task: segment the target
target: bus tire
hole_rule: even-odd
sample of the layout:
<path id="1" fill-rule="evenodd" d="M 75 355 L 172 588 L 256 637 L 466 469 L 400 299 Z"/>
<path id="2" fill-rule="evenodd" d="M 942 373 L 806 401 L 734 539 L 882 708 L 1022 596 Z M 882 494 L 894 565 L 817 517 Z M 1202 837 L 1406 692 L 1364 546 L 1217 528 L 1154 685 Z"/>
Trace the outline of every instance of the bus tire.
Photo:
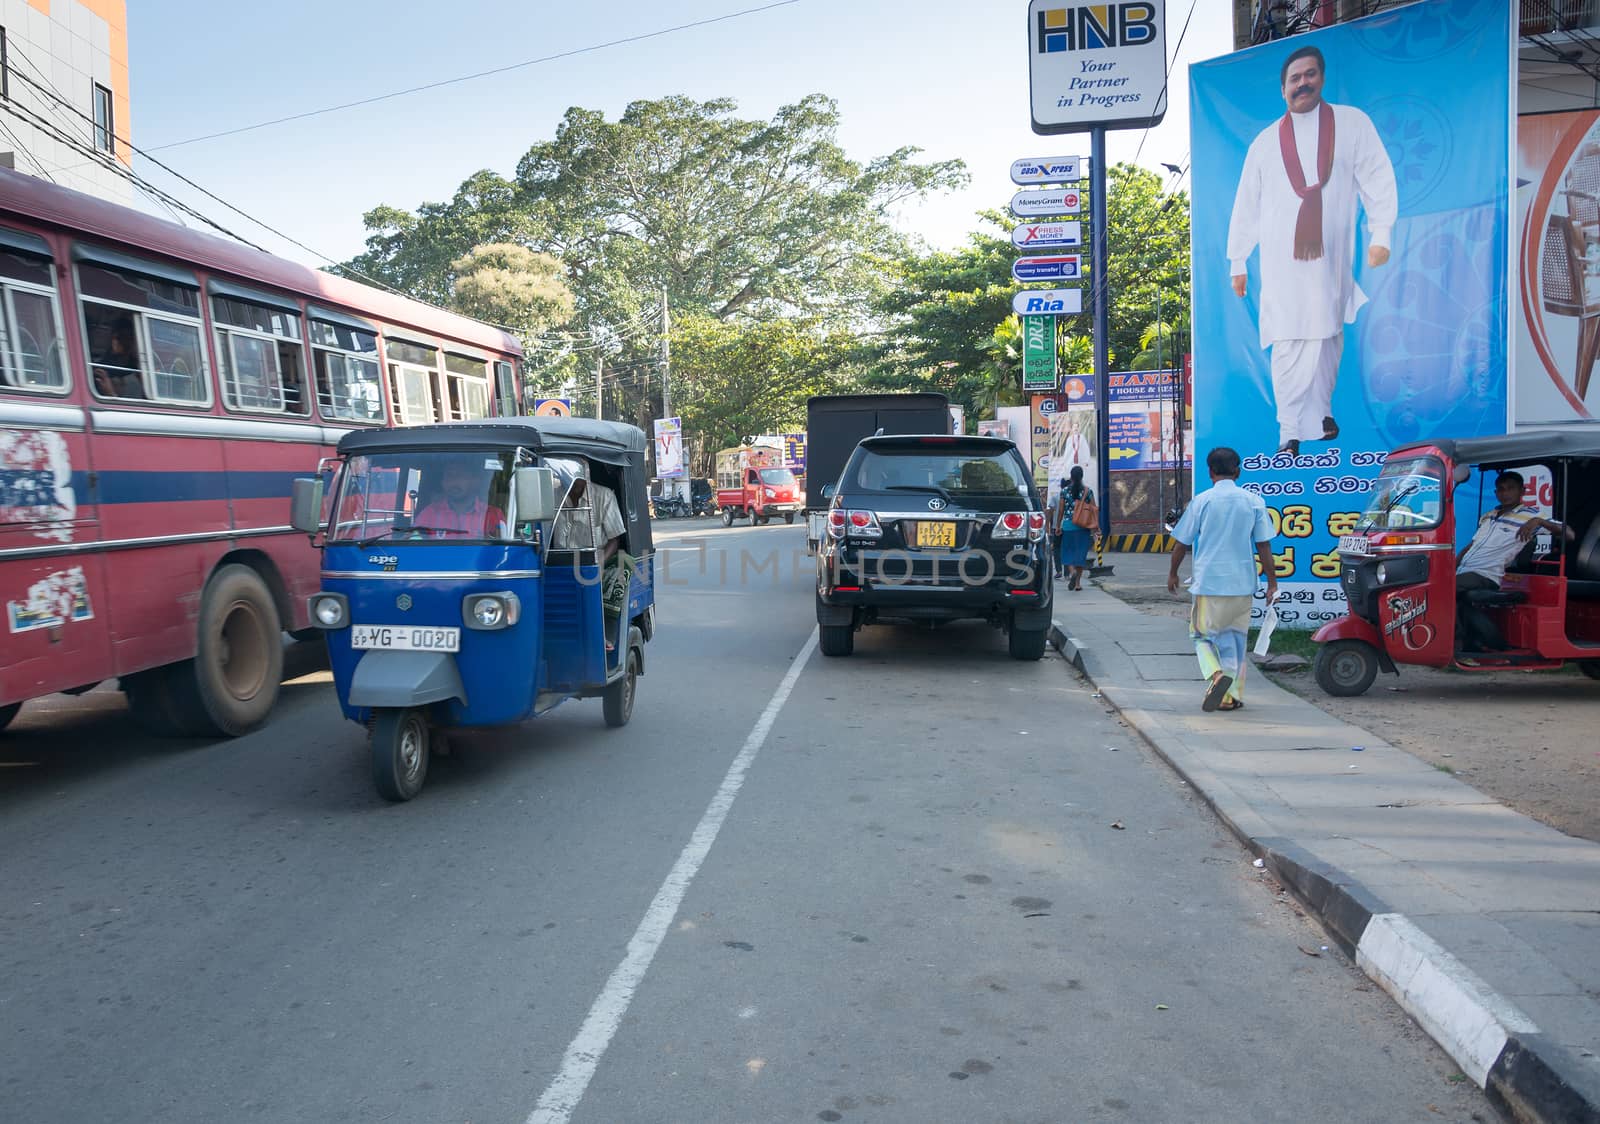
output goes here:
<path id="1" fill-rule="evenodd" d="M 0 706 L 0 731 L 3 731 L 16 716 L 20 710 L 22 702 L 18 702 Z"/>
<path id="2" fill-rule="evenodd" d="M 371 744 L 374 784 L 380 795 L 394 803 L 411 800 L 421 789 L 426 778 L 430 755 L 430 732 L 424 710 L 412 709 L 383 709 L 375 711 L 371 731 Z"/>
<path id="3" fill-rule="evenodd" d="M 1594 660 L 1578 661 L 1578 669 L 1585 676 L 1593 680 L 1600 680 L 1600 661 Z M 0 717 L 0 728 L 4 727 L 4 720 Z"/>
<path id="4" fill-rule="evenodd" d="M 604 721 L 608 727 L 619 728 L 626 725 L 630 719 L 635 699 L 639 661 L 637 650 L 630 649 L 627 655 L 627 667 L 625 673 L 606 688 L 602 696 Z"/>
<path id="5" fill-rule="evenodd" d="M 271 592 L 254 568 L 232 563 L 219 569 L 208 583 L 201 602 L 198 651 L 193 663 L 193 681 L 199 705 L 210 731 L 225 736 L 239 736 L 262 724 L 276 700 L 284 669 L 280 619 Z"/>

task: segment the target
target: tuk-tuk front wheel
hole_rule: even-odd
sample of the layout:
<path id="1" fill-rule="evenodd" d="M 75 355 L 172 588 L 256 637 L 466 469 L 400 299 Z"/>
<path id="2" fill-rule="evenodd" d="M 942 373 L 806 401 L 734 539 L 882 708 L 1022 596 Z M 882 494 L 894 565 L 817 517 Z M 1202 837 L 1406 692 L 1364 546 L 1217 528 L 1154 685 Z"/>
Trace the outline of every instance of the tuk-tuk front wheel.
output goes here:
<path id="1" fill-rule="evenodd" d="M 374 783 L 381 796 L 391 801 L 401 802 L 411 799 L 421 790 L 427 774 L 430 755 L 430 732 L 424 713 L 417 709 L 385 709 L 375 712 L 371 737 Z"/>
<path id="2" fill-rule="evenodd" d="M 1365 641 L 1344 639 L 1328 642 L 1319 648 L 1314 661 L 1314 677 L 1325 692 L 1335 697 L 1354 697 L 1365 693 L 1374 682 L 1379 668 L 1377 650 Z"/>
<path id="3" fill-rule="evenodd" d="M 1591 679 L 1600 680 L 1600 661 L 1594 660 L 1578 661 L 1578 668 L 1583 675 Z"/>
<path id="4" fill-rule="evenodd" d="M 735 517 L 733 508 L 723 508 L 721 512 L 721 518 L 722 522 L 725 527 L 731 527 Z"/>
<path id="5" fill-rule="evenodd" d="M 796 517 L 794 512 L 787 512 L 784 517 L 786 525 L 793 525 Z"/>
<path id="6" fill-rule="evenodd" d="M 638 651 L 630 649 L 627 656 L 627 665 L 625 673 L 606 688 L 602 697 L 604 720 L 608 726 L 616 728 L 626 725 L 630 719 L 635 697 L 639 662 Z"/>

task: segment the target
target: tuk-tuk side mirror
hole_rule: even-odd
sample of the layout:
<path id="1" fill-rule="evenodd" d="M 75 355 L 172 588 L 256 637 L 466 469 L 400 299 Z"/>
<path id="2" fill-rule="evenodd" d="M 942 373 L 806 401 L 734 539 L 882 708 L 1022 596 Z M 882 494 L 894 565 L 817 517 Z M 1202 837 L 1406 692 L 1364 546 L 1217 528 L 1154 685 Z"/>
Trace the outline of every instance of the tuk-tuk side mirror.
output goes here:
<path id="1" fill-rule="evenodd" d="M 320 478 L 295 478 L 292 483 L 290 523 L 295 529 L 314 536 L 322 529 L 321 519 L 324 491 L 324 481 Z"/>
<path id="2" fill-rule="evenodd" d="M 514 469 L 513 483 L 517 522 L 539 522 L 551 520 L 557 513 L 554 477 L 552 470 L 546 467 L 527 466 Z"/>
<path id="3" fill-rule="evenodd" d="M 827 483 L 822 486 L 821 493 L 821 498 L 825 501 L 831 500 L 837 491 L 837 487 L 835 483 Z"/>
<path id="4" fill-rule="evenodd" d="M 1470 465 L 1461 464 L 1455 466 L 1452 472 L 1452 480 L 1455 486 L 1459 486 L 1466 483 L 1470 478 L 1472 473 L 1472 469 Z"/>

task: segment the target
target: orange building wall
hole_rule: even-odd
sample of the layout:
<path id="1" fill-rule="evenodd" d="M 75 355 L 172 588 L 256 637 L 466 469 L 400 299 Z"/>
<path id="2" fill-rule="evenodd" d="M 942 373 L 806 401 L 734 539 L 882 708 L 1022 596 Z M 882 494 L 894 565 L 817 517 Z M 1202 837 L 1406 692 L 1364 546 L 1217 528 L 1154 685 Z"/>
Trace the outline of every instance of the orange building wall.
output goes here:
<path id="1" fill-rule="evenodd" d="M 125 138 L 131 137 L 131 111 L 128 57 L 126 0 L 75 0 L 95 15 L 106 22 L 110 31 L 109 46 L 112 72 L 110 82 L 113 104 L 113 119 L 116 135 Z M 132 153 L 124 143 L 118 140 L 115 144 L 117 158 L 126 165 L 131 166 Z M 51 12 L 51 0 L 28 0 L 30 6 L 48 16 Z"/>

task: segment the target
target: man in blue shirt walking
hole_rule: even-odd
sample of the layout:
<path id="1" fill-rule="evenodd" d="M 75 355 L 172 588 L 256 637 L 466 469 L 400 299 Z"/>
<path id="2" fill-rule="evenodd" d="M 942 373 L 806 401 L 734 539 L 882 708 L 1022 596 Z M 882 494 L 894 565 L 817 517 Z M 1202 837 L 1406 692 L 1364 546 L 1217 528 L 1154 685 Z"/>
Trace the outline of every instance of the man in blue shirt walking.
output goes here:
<path id="1" fill-rule="evenodd" d="M 1207 465 L 1214 486 L 1195 497 L 1175 528 L 1167 590 L 1178 592 L 1180 565 L 1193 552 L 1191 634 L 1207 687 L 1201 707 L 1207 711 L 1240 709 L 1247 661 L 1246 648 L 1252 605 L 1258 585 L 1257 561 L 1266 577 L 1268 603 L 1276 597 L 1277 589 L 1271 546 L 1274 530 L 1261 496 L 1237 486 L 1241 470 L 1240 454 L 1228 447 L 1217 447 L 1208 454 Z"/>

